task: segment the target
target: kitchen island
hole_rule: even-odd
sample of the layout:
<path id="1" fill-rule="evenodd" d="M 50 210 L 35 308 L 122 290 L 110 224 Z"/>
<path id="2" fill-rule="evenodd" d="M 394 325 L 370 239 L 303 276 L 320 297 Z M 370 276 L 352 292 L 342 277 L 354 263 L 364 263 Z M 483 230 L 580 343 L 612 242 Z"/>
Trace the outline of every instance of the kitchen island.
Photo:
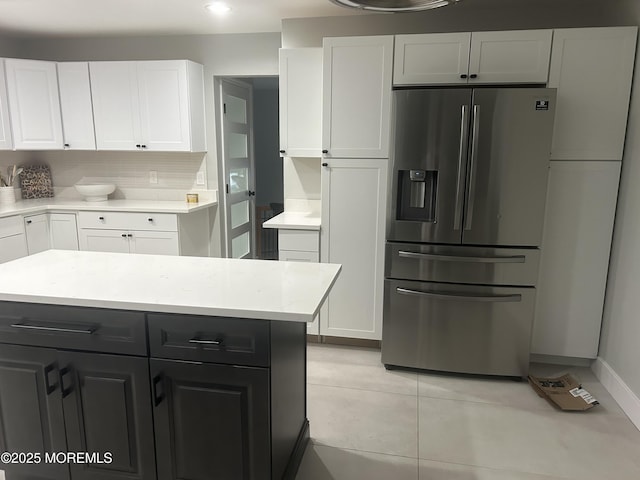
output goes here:
<path id="1" fill-rule="evenodd" d="M 62 251 L 52 250 L 0 265 L 0 450 L 16 454 L 16 461 L 2 464 L 7 480 L 74 479 L 100 480 L 121 479 L 269 479 L 294 478 L 309 436 L 306 414 L 306 322 L 312 321 L 340 272 L 340 265 Z M 87 453 L 92 458 L 72 461 L 59 455 L 53 463 L 47 454 L 62 452 Z M 32 454 L 31 463 L 19 462 L 19 454 Z"/>

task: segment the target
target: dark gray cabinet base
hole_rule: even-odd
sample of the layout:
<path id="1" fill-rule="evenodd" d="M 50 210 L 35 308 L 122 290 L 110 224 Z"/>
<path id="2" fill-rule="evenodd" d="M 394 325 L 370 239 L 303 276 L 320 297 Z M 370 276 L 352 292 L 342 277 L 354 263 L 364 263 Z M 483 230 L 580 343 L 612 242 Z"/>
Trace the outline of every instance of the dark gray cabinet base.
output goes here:
<path id="1" fill-rule="evenodd" d="M 0 302 L 0 450 L 12 452 L 68 452 L 113 453 L 111 464 L 46 464 L 6 468 L 6 480 L 294 480 L 309 438 L 309 425 L 306 415 L 306 323 L 133 312 L 50 305 Z"/>

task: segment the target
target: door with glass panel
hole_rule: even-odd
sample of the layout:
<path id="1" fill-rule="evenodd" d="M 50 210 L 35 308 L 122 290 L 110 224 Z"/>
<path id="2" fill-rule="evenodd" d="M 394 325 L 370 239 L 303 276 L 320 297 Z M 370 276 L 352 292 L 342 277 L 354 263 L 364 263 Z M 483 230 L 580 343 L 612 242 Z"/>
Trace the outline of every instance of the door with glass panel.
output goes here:
<path id="1" fill-rule="evenodd" d="M 226 249 L 228 258 L 253 258 L 255 246 L 254 230 L 255 216 L 255 185 L 253 144 L 252 85 L 229 79 L 221 79 L 220 87 L 222 138 L 223 170 L 225 185 L 225 205 Z"/>

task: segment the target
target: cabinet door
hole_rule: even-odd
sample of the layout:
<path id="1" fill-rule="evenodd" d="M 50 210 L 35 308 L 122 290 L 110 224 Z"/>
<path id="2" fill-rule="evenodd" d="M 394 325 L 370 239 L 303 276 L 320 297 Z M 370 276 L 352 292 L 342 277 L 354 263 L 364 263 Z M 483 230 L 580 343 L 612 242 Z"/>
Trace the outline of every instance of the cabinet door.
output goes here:
<path id="1" fill-rule="evenodd" d="M 353 160 L 337 159 L 329 162 L 323 170 L 322 187 L 322 209 L 321 258 L 324 263 L 341 263 L 343 268 L 327 300 L 326 316 L 322 313 L 321 334 L 326 335 L 380 340 L 382 331 L 382 310 L 384 271 L 384 248 L 387 182 L 387 162 L 383 160 Z"/>
<path id="2" fill-rule="evenodd" d="M 87 251 L 112 252 L 115 253 L 129 253 L 129 239 L 126 232 L 115 230 L 85 229 L 79 229 L 79 238 L 80 250 Z"/>
<path id="3" fill-rule="evenodd" d="M 140 148 L 135 145 L 141 145 L 139 97 L 138 92 L 136 62 L 89 62 L 96 138 L 96 143 L 98 150 L 136 150 Z"/>
<path id="4" fill-rule="evenodd" d="M 96 150 L 94 124 L 88 62 L 66 62 L 57 64 L 57 68 L 59 87 L 64 139 L 64 148 L 74 150 Z"/>
<path id="5" fill-rule="evenodd" d="M 24 219 L 27 245 L 29 256 L 39 252 L 47 250 L 50 248 L 49 228 L 48 215 L 46 214 L 41 214 L 37 215 L 27 216 Z"/>
<path id="6" fill-rule="evenodd" d="M 130 247 L 130 253 L 166 255 L 179 255 L 179 244 L 177 232 L 164 232 L 142 231 L 131 231 L 129 239 Z"/>
<path id="7" fill-rule="evenodd" d="M 3 345 L 0 349 L 0 452 L 30 452 L 42 454 L 41 464 L 3 464 L 2 468 L 8 473 L 18 475 L 22 478 L 30 478 L 59 480 L 70 478 L 67 464 L 45 464 L 44 453 L 67 452 L 67 445 L 65 435 L 63 411 L 59 388 L 57 354 L 56 350 L 21 346 Z"/>
<path id="8" fill-rule="evenodd" d="M 471 40 L 471 49 L 469 63 L 469 83 L 485 84 L 502 83 L 546 83 L 548 78 L 550 53 L 553 30 L 523 30 L 519 31 L 473 32 Z"/>
<path id="9" fill-rule="evenodd" d="M 637 27 L 616 27 L 610 28 L 555 29 L 548 87 L 558 88 L 551 160 L 622 160 L 636 47 Z"/>
<path id="10" fill-rule="evenodd" d="M 150 359 L 153 394 L 158 480 L 221 478 L 219 479 L 271 479 L 269 369 L 212 364 L 198 364 L 176 361 Z"/>
<path id="11" fill-rule="evenodd" d="M 140 103 L 141 142 L 145 150 L 168 151 L 187 151 L 191 149 L 189 122 L 189 104 L 187 74 L 187 62 L 183 60 L 175 61 L 150 61 L 136 62 Z"/>
<path id="12" fill-rule="evenodd" d="M 25 233 L 18 234 L 0 238 L 0 263 L 2 263 L 19 258 L 23 257 L 28 255 Z"/>
<path id="13" fill-rule="evenodd" d="M 8 96 L 6 87 L 4 59 L 0 59 L 0 150 L 9 149 L 13 149 L 13 143 L 11 135 L 8 102 Z"/>
<path id="14" fill-rule="evenodd" d="M 618 189 L 620 169 L 620 162 L 551 162 L 540 266 L 531 353 L 586 358 L 597 358 L 598 347 Z"/>
<path id="15" fill-rule="evenodd" d="M 280 49 L 279 64 L 279 77 L 280 153 L 284 156 L 321 157 L 321 137 L 322 127 L 321 123 L 322 107 L 322 48 L 302 48 L 300 49 Z"/>
<path id="16" fill-rule="evenodd" d="M 323 89 L 323 149 L 327 151 L 327 156 L 338 158 L 389 158 L 389 137 L 391 85 L 393 54 L 393 36 L 370 36 L 372 37 L 324 38 Z"/>
<path id="17" fill-rule="evenodd" d="M 56 66 L 55 62 L 15 59 L 6 59 L 5 62 L 10 115 L 13 132 L 14 148 L 18 150 L 40 150 L 63 149 L 62 125 L 58 89 Z"/>
<path id="18" fill-rule="evenodd" d="M 395 39 L 394 71 L 393 78 L 394 85 L 439 84 L 467 84 L 471 33 L 467 32 L 457 33 L 397 35 Z"/>
<path id="19" fill-rule="evenodd" d="M 60 352 L 59 357 L 64 388 L 63 395 L 64 414 L 69 451 L 94 453 L 103 458 L 108 451 L 112 456 L 111 463 L 71 464 L 71 471 L 74 480 L 110 480 L 118 478 L 149 480 L 156 478 L 154 441 L 148 363 L 146 358 L 109 355 Z"/>
<path id="20" fill-rule="evenodd" d="M 70 250 L 78 250 L 79 248 L 76 214 L 64 213 L 53 213 L 49 215 L 49 222 L 51 242 L 51 249 Z"/>

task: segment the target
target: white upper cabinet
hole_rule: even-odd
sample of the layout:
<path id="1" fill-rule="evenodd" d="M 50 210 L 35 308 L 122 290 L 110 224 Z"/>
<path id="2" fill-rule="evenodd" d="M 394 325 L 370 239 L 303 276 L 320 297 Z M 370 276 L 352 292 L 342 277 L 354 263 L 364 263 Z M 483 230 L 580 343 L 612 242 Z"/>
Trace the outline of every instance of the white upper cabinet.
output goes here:
<path id="1" fill-rule="evenodd" d="M 88 62 L 65 62 L 57 64 L 58 79 L 63 128 L 64 148 L 74 150 L 96 150 L 94 125 Z"/>
<path id="2" fill-rule="evenodd" d="M 469 70 L 469 55 L 471 39 L 471 32 L 461 33 L 424 34 L 406 35 L 397 35 L 395 39 L 395 61 L 393 77 L 393 83 L 397 85 L 430 84 L 466 84 Z"/>
<path id="3" fill-rule="evenodd" d="M 191 151 L 206 151 L 204 116 L 203 66 L 184 60 L 172 61 L 118 62 L 90 62 L 90 70 L 97 146 L 98 150 Z"/>
<path id="4" fill-rule="evenodd" d="M 97 149 L 102 150 L 135 150 L 140 148 L 141 142 L 139 115 L 139 103 L 137 81 L 137 71 L 135 62 L 90 62 L 90 73 Z"/>
<path id="5" fill-rule="evenodd" d="M 550 53 L 553 30 L 523 30 L 515 31 L 474 32 L 472 36 L 469 63 L 469 83 L 479 84 L 506 83 L 546 83 L 548 79 Z"/>
<path id="6" fill-rule="evenodd" d="M 368 36 L 366 37 L 340 37 L 324 39 L 323 87 L 322 144 L 324 156 L 338 158 L 389 158 L 389 136 L 393 50 L 393 36 Z"/>
<path id="7" fill-rule="evenodd" d="M 4 59 L 0 59 L 0 150 L 13 148 L 13 144 L 11 135 L 7 93 L 5 77 L 5 72 Z"/>
<path id="8" fill-rule="evenodd" d="M 394 85 L 444 84 L 547 83 L 552 35 L 552 30 L 524 30 L 520 31 L 468 32 L 440 34 L 396 35 L 394 78 Z"/>
<path id="9" fill-rule="evenodd" d="M 9 114 L 13 131 L 14 149 L 19 150 L 43 150 L 62 149 L 63 145 L 62 125 L 58 89 L 56 66 L 55 62 L 17 59 L 5 59 L 6 76 L 9 104 Z"/>
<path id="10" fill-rule="evenodd" d="M 321 157 L 322 105 L 322 64 L 323 60 L 321 48 L 302 48 L 300 49 L 281 49 L 279 59 L 279 73 L 280 155 L 290 157 Z"/>
<path id="11" fill-rule="evenodd" d="M 622 160 L 637 38 L 637 27 L 614 27 L 608 28 L 555 29 L 548 86 L 558 89 L 551 160 Z"/>

